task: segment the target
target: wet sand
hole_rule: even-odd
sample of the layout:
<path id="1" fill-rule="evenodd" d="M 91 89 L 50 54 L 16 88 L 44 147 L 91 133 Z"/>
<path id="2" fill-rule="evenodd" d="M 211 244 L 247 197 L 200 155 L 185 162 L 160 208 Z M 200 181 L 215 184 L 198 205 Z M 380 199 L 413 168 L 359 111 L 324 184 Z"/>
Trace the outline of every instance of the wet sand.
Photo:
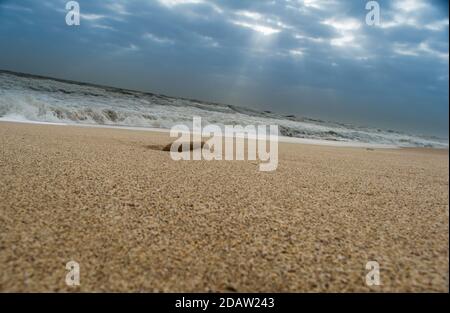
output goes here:
<path id="1" fill-rule="evenodd" d="M 274 172 L 259 172 L 256 161 L 173 161 L 168 152 L 159 150 L 171 141 L 166 133 L 140 131 L 0 122 L 0 291 L 70 291 L 263 292 L 359 291 L 396 292 L 448 291 L 449 242 L 448 187 L 448 150 L 416 149 L 386 149 L 346 148 L 280 143 L 278 169 Z M 79 288 L 65 285 L 66 263 L 73 260 L 80 264 L 81 276 Z M 367 261 L 376 261 L 380 264 L 381 286 L 366 286 Z"/>

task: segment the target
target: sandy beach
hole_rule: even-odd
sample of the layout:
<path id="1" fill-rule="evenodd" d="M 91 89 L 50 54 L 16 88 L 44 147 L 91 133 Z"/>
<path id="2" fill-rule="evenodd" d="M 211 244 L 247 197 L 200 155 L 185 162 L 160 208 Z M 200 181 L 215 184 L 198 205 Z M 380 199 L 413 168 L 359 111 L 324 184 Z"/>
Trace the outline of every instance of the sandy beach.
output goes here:
<path id="1" fill-rule="evenodd" d="M 449 263 L 448 150 L 418 149 L 377 149 L 330 147 L 299 144 L 280 143 L 278 169 L 274 172 L 260 172 L 256 161 L 173 161 L 168 152 L 156 149 L 172 141 L 166 133 L 113 129 L 0 122 L 0 292 L 46 291 L 239 292 L 444 292 L 449 290 L 448 279 Z M 81 278 L 79 288 L 65 285 L 66 263 L 73 260 L 80 264 Z M 381 286 L 366 286 L 366 264 L 369 260 L 380 263 Z"/>

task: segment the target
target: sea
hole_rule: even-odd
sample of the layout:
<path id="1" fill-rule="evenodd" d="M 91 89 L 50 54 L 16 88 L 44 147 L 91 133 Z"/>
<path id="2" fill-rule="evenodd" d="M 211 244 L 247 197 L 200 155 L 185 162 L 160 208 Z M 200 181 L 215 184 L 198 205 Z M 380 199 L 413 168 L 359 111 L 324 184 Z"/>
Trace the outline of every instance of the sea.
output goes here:
<path id="1" fill-rule="evenodd" d="M 448 139 L 407 133 L 395 130 L 367 127 L 317 119 L 296 115 L 288 115 L 267 111 L 260 111 L 229 104 L 223 104 L 168 96 L 154 93 L 137 91 L 57 79 L 7 71 L 0 71 L 0 121 L 9 121 L 39 123 L 52 123 L 67 125 L 85 125 L 107 127 L 123 127 L 143 129 L 157 129 L 166 130 L 176 125 L 182 124 L 192 128 L 192 120 L 194 116 L 201 117 L 203 124 L 228 125 L 278 125 L 280 135 L 284 138 L 293 141 L 320 143 L 338 145 L 370 145 L 384 147 L 427 147 L 448 149 Z"/>

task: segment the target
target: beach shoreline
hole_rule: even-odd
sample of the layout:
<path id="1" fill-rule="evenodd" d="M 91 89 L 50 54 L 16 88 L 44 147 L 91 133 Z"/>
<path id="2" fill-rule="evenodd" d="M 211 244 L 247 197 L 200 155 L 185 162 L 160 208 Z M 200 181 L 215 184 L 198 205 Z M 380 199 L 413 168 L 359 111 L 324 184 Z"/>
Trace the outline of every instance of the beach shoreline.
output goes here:
<path id="1" fill-rule="evenodd" d="M 276 171 L 268 173 L 259 172 L 256 161 L 173 161 L 167 152 L 148 147 L 162 147 L 174 140 L 167 133 L 129 129 L 0 122 L 0 246 L 0 291 L 68 291 L 265 292 L 424 292 L 448 292 L 448 149 L 413 148 L 385 149 L 362 147 L 341 147 L 279 142 L 279 165 Z M 81 270 L 80 287 L 70 287 L 65 284 L 66 263 L 72 260 L 79 262 Z M 378 261 L 381 269 L 381 286 L 365 285 L 366 265 L 368 261 Z"/>
<path id="2" fill-rule="evenodd" d="M 402 147 L 394 145 L 385 144 L 369 143 L 353 141 L 342 141 L 319 139 L 292 137 L 283 136 L 279 135 L 278 138 L 279 142 L 299 144 L 304 144 L 324 146 L 345 147 L 365 148 L 388 149 L 393 149 L 402 148 Z M 163 128 L 140 127 L 113 125 L 87 124 L 79 123 L 75 124 L 48 122 L 17 120 L 4 118 L 0 118 L 0 123 L 17 123 L 37 125 L 46 125 L 61 126 L 78 127 L 97 128 L 110 129 L 134 131 L 148 132 L 165 133 L 169 134 L 171 129 Z M 432 148 L 435 149 L 449 150 L 444 148 Z"/>

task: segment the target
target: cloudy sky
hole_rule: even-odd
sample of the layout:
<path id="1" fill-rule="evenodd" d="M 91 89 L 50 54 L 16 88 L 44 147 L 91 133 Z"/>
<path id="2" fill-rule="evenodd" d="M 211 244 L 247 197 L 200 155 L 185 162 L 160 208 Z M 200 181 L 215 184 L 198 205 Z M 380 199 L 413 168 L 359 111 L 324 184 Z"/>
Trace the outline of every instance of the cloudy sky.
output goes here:
<path id="1" fill-rule="evenodd" d="M 380 0 L 381 25 L 371 27 L 365 23 L 367 1 L 309 0 L 158 0 L 99 1 L 79 0 L 81 11 L 81 26 L 66 26 L 65 0 L 0 0 L 0 68 L 166 94 L 239 105 L 253 108 L 392 129 L 448 136 L 449 25 L 448 0 Z"/>

